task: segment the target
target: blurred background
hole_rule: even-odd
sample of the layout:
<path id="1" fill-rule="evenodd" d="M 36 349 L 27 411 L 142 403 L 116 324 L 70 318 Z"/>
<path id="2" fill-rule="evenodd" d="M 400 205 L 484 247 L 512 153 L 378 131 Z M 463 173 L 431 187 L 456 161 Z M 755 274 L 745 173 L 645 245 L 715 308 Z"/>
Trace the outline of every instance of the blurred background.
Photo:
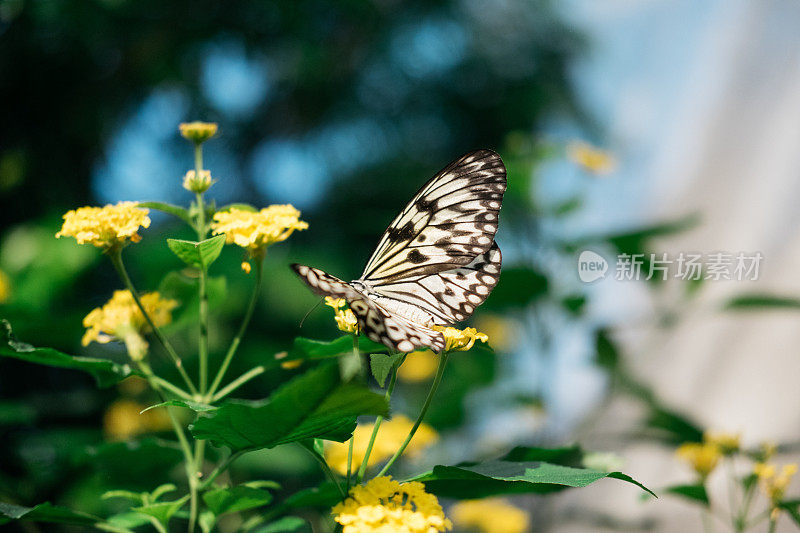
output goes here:
<path id="1" fill-rule="evenodd" d="M 386 225 L 424 181 L 455 157 L 476 147 L 497 150 L 508 167 L 510 181 L 497 240 L 504 253 L 503 275 L 496 291 L 472 322 L 491 336 L 494 353 L 479 349 L 454 358 L 428 421 L 443 437 L 412 469 L 497 454 L 517 444 L 553 446 L 579 441 L 587 449 L 613 452 L 627 472 L 654 489 L 691 478 L 691 469 L 674 459 L 674 445 L 705 429 L 741 434 L 743 445 L 778 442 L 789 459 L 800 434 L 798 298 L 800 249 L 796 203 L 800 190 L 800 4 L 792 0 L 645 0 L 520 0 L 205 2 L 0 0 L 0 312 L 22 340 L 71 353 L 125 359 L 121 346 L 80 346 L 83 317 L 121 287 L 112 268 L 95 250 L 54 238 L 64 211 L 132 199 L 189 204 L 180 178 L 192 165 L 190 145 L 178 135 L 177 123 L 196 119 L 220 123 L 220 136 L 206 145 L 206 166 L 218 181 L 210 193 L 217 202 L 293 203 L 311 227 L 268 251 L 263 295 L 231 376 L 262 363 L 275 368 L 240 391 L 241 397 L 260 398 L 294 372 L 273 360 L 297 335 L 330 340 L 338 334 L 327 307 L 300 321 L 316 300 L 290 273 L 287 263 L 303 261 L 350 280 L 357 277 Z M 167 470 L 153 456 L 135 473 L 107 450 L 150 429 L 120 429 L 114 414 L 149 400 L 134 383 L 98 391 L 87 376 L 0 358 L 0 497 L 25 505 L 47 500 L 101 513 L 103 504 L 87 496 L 129 482 L 149 486 Z M 514 502 L 531 511 L 535 531 L 679 531 L 699 529 L 699 517 L 677 498 L 643 503 L 628 485 L 604 482 L 550 499 L 522 498 Z M 577 278 L 577 255 L 588 248 L 611 260 L 619 253 L 759 252 L 764 256 L 758 281 L 617 281 L 611 276 L 588 285 Z M 179 263 L 159 237 L 190 234 L 173 220 L 156 215 L 142 242 L 125 251 L 128 265 L 139 288 L 180 295 Z M 236 327 L 251 284 L 237 250 L 227 249 L 214 267 L 212 349 L 219 358 Z M 288 487 L 308 486 L 320 477 L 315 465 L 290 450 L 248 454 L 233 469 L 242 476 L 280 477 Z M 399 386 L 399 410 L 413 415 L 425 394 L 430 373 L 421 356 Z M 184 305 L 170 331 L 188 350 L 193 307 Z"/>

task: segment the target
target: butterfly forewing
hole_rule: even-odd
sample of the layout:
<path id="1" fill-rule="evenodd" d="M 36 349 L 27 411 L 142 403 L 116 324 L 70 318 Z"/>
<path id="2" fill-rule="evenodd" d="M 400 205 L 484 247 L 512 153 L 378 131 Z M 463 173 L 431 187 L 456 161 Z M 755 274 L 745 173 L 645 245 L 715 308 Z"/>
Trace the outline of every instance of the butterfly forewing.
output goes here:
<path id="1" fill-rule="evenodd" d="M 475 257 L 484 253 L 492 246 L 497 227 L 502 198 L 506 188 L 506 170 L 498 154 L 488 150 L 478 150 L 465 155 L 450 164 L 425 184 L 386 230 L 360 278 L 372 284 L 400 280 L 408 277 L 434 274 L 470 263 Z"/>

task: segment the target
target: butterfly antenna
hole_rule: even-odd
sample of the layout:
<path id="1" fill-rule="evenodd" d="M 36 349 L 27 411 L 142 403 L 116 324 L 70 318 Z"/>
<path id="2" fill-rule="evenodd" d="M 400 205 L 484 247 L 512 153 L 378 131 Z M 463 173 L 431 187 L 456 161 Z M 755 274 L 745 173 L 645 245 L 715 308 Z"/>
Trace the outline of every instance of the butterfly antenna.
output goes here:
<path id="1" fill-rule="evenodd" d="M 324 296 L 306 313 L 300 323 L 300 327 L 301 329 L 304 323 L 304 322 L 313 311 L 320 306 L 324 300 Z"/>

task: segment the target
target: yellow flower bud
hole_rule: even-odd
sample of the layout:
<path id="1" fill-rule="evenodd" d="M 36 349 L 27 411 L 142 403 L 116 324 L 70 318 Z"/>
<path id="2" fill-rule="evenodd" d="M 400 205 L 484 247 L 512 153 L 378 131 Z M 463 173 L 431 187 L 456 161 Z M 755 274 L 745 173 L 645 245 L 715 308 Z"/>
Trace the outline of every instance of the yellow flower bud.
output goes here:
<path id="1" fill-rule="evenodd" d="M 196 170 L 188 170 L 183 179 L 183 188 L 194 193 L 203 193 L 207 191 L 215 181 L 211 177 L 210 171 L 206 170 L 201 170 L 199 179 L 196 175 Z"/>
<path id="2" fill-rule="evenodd" d="M 197 144 L 201 144 L 214 136 L 218 130 L 218 125 L 215 123 L 207 123 L 205 122 L 195 121 L 190 123 L 183 123 L 179 125 L 180 132 L 183 137 Z"/>

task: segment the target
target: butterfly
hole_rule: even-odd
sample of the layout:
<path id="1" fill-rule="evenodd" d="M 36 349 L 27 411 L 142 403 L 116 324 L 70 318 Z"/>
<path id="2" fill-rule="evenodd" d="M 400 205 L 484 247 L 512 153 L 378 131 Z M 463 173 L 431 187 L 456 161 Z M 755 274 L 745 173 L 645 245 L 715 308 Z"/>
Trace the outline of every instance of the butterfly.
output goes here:
<path id="1" fill-rule="evenodd" d="M 317 268 L 296 264 L 290 266 L 316 295 L 345 299 L 356 317 L 361 333 L 397 352 L 409 352 L 426 347 L 438 353 L 445 348 L 445 338 L 434 326 L 448 326 L 468 318 L 487 297 L 498 282 L 502 257 L 494 238 L 498 227 L 499 212 L 506 187 L 506 170 L 499 154 L 489 150 L 476 150 L 468 153 L 452 162 L 425 183 L 385 231 L 359 279 L 348 283 Z"/>

